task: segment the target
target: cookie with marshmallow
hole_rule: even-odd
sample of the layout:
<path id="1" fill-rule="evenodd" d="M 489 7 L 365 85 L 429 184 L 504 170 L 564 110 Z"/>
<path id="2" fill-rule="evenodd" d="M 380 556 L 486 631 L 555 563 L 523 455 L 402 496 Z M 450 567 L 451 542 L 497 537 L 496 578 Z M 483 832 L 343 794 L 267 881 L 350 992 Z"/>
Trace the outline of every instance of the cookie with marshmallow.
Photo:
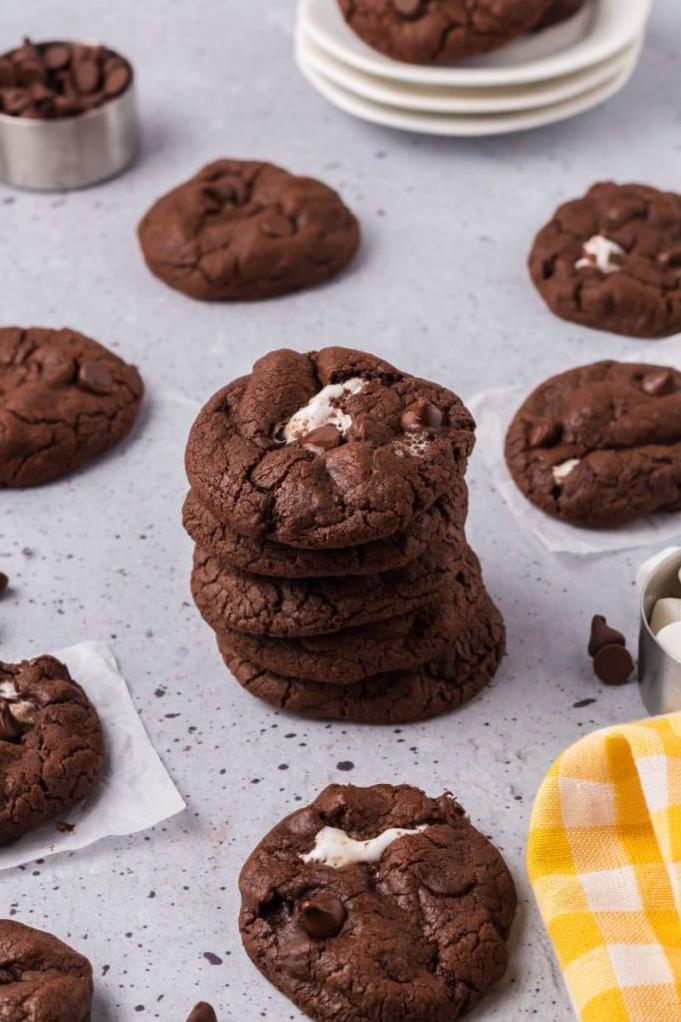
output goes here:
<path id="1" fill-rule="evenodd" d="M 562 318 L 588 327 L 633 337 L 657 338 L 671 335 L 681 331 L 681 195 L 640 184 L 602 182 L 591 187 L 585 196 L 562 205 L 536 237 L 529 260 L 530 273 L 537 289 L 553 313 Z"/>
<path id="2" fill-rule="evenodd" d="M 0 845 L 10 843 L 41 825 L 66 813 L 92 792 L 100 778 L 104 761 L 104 739 L 98 715 L 80 686 L 71 677 L 65 665 L 49 655 L 15 665 L 0 663 Z"/>
<path id="3" fill-rule="evenodd" d="M 503 975 L 508 963 L 507 943 L 517 903 L 513 880 L 498 850 L 471 825 L 460 805 L 448 793 L 432 799 L 414 787 L 383 785 L 365 788 L 331 785 L 311 804 L 288 817 L 267 835 L 246 862 L 240 877 L 241 902 L 240 927 L 245 949 L 258 970 L 305 1013 L 319 1022 L 362 1022 L 376 1018 L 385 1022 L 454 1020 L 474 1006 Z"/>
<path id="4" fill-rule="evenodd" d="M 508 430 L 505 445 L 506 462 L 516 485 L 528 500 L 548 514 L 571 524 L 586 527 L 618 527 L 657 512 L 674 512 L 681 509 L 681 373 L 667 366 L 604 361 L 578 367 L 546 380 L 530 394 L 516 414 Z"/>

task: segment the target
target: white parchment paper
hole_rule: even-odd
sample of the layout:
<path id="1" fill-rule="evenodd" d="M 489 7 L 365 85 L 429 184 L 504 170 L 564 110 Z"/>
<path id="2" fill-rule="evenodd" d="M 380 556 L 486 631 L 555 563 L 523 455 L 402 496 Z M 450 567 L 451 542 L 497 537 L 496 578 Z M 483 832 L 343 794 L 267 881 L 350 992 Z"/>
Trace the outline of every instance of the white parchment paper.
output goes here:
<path id="1" fill-rule="evenodd" d="M 533 388 L 512 387 L 488 390 L 478 394 L 468 402 L 477 422 L 478 443 L 487 467 L 494 482 L 520 527 L 530 531 L 552 552 L 580 555 L 595 555 L 647 546 L 670 546 L 681 538 L 681 514 L 659 514 L 616 529 L 584 529 L 564 523 L 545 514 L 526 500 L 513 481 L 504 459 L 504 443 L 507 430 L 514 415 Z M 681 337 L 669 341 L 652 343 L 635 355 L 623 360 L 672 367 L 681 371 Z"/>
<path id="2" fill-rule="evenodd" d="M 126 684 L 110 648 L 105 642 L 88 641 L 52 653 L 67 666 L 72 676 L 83 688 L 99 714 L 103 727 L 106 746 L 106 760 L 104 774 L 98 787 L 89 798 L 63 817 L 47 824 L 7 847 L 0 849 L 0 871 L 55 854 L 81 849 L 105 837 L 125 835 L 144 830 L 182 811 L 186 806 L 151 743 L 135 708 Z M 59 829 L 57 824 L 66 822 L 73 830 Z"/>

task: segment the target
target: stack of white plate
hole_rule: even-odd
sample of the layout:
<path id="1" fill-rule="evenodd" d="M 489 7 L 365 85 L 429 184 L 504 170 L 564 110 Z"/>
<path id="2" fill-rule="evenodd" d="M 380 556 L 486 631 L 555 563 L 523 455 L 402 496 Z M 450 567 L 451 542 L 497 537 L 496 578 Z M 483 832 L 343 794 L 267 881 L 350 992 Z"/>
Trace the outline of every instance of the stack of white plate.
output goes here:
<path id="1" fill-rule="evenodd" d="M 370 122 L 404 130 L 452 136 L 480 136 L 524 130 L 566 119 L 606 101 L 625 85 L 637 64 L 653 0 L 589 0 L 581 11 L 563 23 L 521 39 L 488 55 L 444 66 L 407 64 L 387 57 L 363 43 L 343 20 L 338 0 L 299 0 L 296 42 L 298 65 L 309 82 L 333 104 L 345 111 Z"/>

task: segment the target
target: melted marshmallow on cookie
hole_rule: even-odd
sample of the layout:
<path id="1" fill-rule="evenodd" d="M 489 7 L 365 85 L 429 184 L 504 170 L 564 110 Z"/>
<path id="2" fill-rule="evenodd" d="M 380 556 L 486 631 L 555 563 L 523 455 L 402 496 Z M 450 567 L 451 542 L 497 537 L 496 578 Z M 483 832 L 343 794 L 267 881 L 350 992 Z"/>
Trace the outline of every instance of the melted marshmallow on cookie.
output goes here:
<path id="1" fill-rule="evenodd" d="M 339 384 L 330 384 L 317 393 L 307 404 L 296 412 L 282 429 L 283 440 L 288 444 L 295 442 L 322 426 L 331 425 L 337 428 L 341 433 L 345 433 L 352 424 L 352 417 L 342 410 L 340 403 L 344 396 L 358 394 L 365 388 L 367 381 L 359 377 L 353 377 Z"/>
<path id="2" fill-rule="evenodd" d="M 552 471 L 553 477 L 556 483 L 560 483 L 571 474 L 574 469 L 579 465 L 580 459 L 573 458 L 553 467 Z"/>
<path id="3" fill-rule="evenodd" d="M 330 827 L 323 827 L 316 836 L 313 851 L 299 857 L 306 863 L 321 863 L 335 869 L 358 863 L 374 863 L 380 861 L 384 852 L 393 842 L 402 837 L 415 835 L 424 831 L 428 825 L 423 825 L 413 829 L 392 828 L 372 839 L 362 841 L 352 839 L 341 829 Z"/>
<path id="4" fill-rule="evenodd" d="M 621 263 L 613 261 L 615 256 L 620 259 L 626 255 L 626 251 L 617 243 L 601 235 L 596 235 L 587 241 L 583 246 L 584 256 L 576 262 L 575 268 L 579 269 L 586 268 L 595 268 L 607 275 L 621 271 Z"/>

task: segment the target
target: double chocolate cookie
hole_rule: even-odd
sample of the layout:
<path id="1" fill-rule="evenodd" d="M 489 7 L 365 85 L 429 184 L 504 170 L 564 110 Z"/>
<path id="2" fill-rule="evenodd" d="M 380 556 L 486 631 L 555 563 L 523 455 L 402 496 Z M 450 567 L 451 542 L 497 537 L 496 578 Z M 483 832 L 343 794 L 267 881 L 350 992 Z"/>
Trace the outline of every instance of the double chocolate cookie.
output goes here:
<path id="1" fill-rule="evenodd" d="M 380 1019 L 384 1022 L 442 1022 L 455 1019 L 474 1006 L 504 974 L 508 960 L 507 943 L 517 904 L 514 882 L 498 850 L 470 824 L 461 807 L 449 794 L 431 799 L 414 787 L 381 785 L 363 789 L 335 785 L 326 789 L 311 805 L 292 814 L 270 832 L 247 860 L 240 877 L 242 901 L 240 927 L 245 949 L 260 972 L 309 1016 L 321 1022 Z"/>
<path id="2" fill-rule="evenodd" d="M 655 338 L 671 335 L 681 330 L 681 195 L 638 184 L 617 185 L 611 181 L 594 185 L 584 197 L 562 205 L 535 239 L 529 262 L 532 279 L 547 304 L 556 315 L 582 325 L 634 337 Z"/>
<path id="3" fill-rule="evenodd" d="M 92 968 L 88 960 L 51 934 L 31 928 L 13 920 L 1 919 L 0 924 L 0 1019 L 7 1022 L 90 1022 L 93 993 Z"/>
<path id="4" fill-rule="evenodd" d="M 383 360 L 360 352 L 335 347 L 304 355 L 288 350 L 276 351 L 256 362 L 251 374 L 218 391 L 202 410 L 191 431 L 186 454 L 187 475 L 198 498 L 233 529 L 246 535 L 310 549 L 347 547 L 386 538 L 405 529 L 453 487 L 464 472 L 474 441 L 474 420 L 459 398 L 447 389 L 398 371 Z"/>
<path id="5" fill-rule="evenodd" d="M 193 298 L 207 300 L 238 300 L 267 298 L 316 285 L 334 276 L 349 263 L 359 246 L 360 232 L 358 222 L 335 191 L 317 180 L 294 175 L 268 163 L 222 159 L 209 164 L 188 181 L 158 199 L 139 224 L 139 240 L 149 269 L 168 285 Z"/>
<path id="6" fill-rule="evenodd" d="M 137 416 L 143 394 L 143 385 L 137 370 L 96 342 L 72 330 L 4 327 L 0 331 L 0 487 L 28 487 L 48 482 L 72 472 L 119 442 L 130 430 Z"/>
<path id="7" fill-rule="evenodd" d="M 440 650 L 433 659 L 423 663 L 423 656 L 413 658 L 417 663 L 410 669 L 391 669 L 389 656 L 379 663 L 380 674 L 370 674 L 367 666 L 360 680 L 345 685 L 306 680 L 298 676 L 285 676 L 239 655 L 228 637 L 219 637 L 219 647 L 227 666 L 242 686 L 250 693 L 276 707 L 304 717 L 348 721 L 365 724 L 404 724 L 432 718 L 455 709 L 472 699 L 488 685 L 495 675 L 505 651 L 505 631 L 502 616 L 486 594 L 461 627 L 455 640 Z"/>
<path id="8" fill-rule="evenodd" d="M 519 36 L 534 29 L 553 4 L 553 0 L 467 0 L 463 2 L 447 0 L 338 0 L 346 21 L 364 42 L 395 60 L 417 63 L 444 63 L 479 54 L 504 46 Z"/>
<path id="9" fill-rule="evenodd" d="M 377 357 L 338 347 L 304 355 L 279 350 L 257 362 L 252 373 L 220 390 L 202 410 L 190 434 L 185 461 L 192 488 L 184 507 L 185 526 L 196 543 L 191 589 L 198 609 L 215 633 L 226 664 L 246 690 L 273 705 L 302 715 L 379 723 L 420 720 L 460 705 L 491 681 L 504 650 L 504 625 L 486 593 L 478 560 L 464 537 L 469 498 L 463 476 L 474 441 L 474 421 L 457 396 L 441 386 L 406 375 Z"/>
<path id="10" fill-rule="evenodd" d="M 72 808 L 92 792 L 101 775 L 104 759 L 104 743 L 101 725 L 96 712 L 82 689 L 71 677 L 66 667 L 51 656 L 42 656 L 16 665 L 0 664 L 0 845 L 9 843 Z"/>
<path id="11" fill-rule="evenodd" d="M 565 372 L 546 381 L 531 394 L 515 416 L 506 438 L 506 461 L 517 486 L 530 501 L 549 514 L 576 525 L 595 527 L 619 526 L 658 511 L 677 511 L 681 509 L 681 373 L 668 367 L 603 361 Z"/>

